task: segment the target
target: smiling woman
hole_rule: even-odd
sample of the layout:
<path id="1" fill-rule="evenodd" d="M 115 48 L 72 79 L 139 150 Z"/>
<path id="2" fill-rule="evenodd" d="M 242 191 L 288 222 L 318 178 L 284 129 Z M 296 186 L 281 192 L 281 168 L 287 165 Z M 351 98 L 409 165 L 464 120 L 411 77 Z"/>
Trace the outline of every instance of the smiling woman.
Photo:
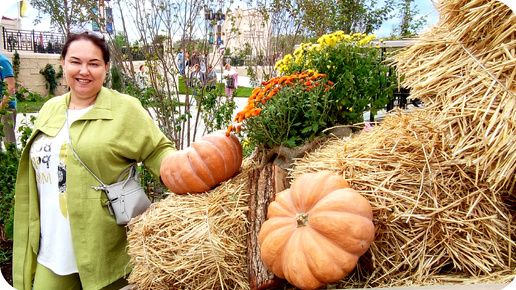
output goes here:
<path id="1" fill-rule="evenodd" d="M 62 53 L 62 64 L 66 82 L 71 91 L 71 96 L 69 105 L 69 109 L 74 110 L 87 108 L 92 105 L 96 100 L 97 96 L 101 89 L 109 69 L 109 51 L 105 41 L 97 36 L 85 33 L 83 34 L 75 34 L 70 37 L 75 41 L 69 42 L 69 45 L 64 47 Z M 87 39 L 84 35 L 88 35 Z"/>
<path id="2" fill-rule="evenodd" d="M 158 128 L 151 117 L 136 98 L 103 87 L 110 61 L 109 49 L 104 39 L 88 33 L 70 34 L 62 50 L 62 64 L 66 82 L 70 89 L 70 93 L 50 99 L 40 110 L 34 128 L 20 159 L 16 190 L 13 261 L 13 286 L 18 290 L 63 289 L 120 289 L 128 283 L 124 278 L 131 270 L 127 266 L 130 259 L 126 252 L 127 241 L 125 228 L 118 225 L 108 207 L 106 193 L 94 189 L 99 182 L 93 174 L 99 177 L 103 184 L 113 184 L 125 170 L 137 163 L 142 163 L 158 179 L 162 160 L 175 151 L 172 144 Z"/>

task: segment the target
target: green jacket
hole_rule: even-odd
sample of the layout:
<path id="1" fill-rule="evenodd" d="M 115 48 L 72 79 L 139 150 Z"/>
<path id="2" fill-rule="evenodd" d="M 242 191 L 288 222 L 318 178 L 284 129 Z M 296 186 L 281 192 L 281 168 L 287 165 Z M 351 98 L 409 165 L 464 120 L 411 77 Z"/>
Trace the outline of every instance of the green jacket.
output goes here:
<path id="1" fill-rule="evenodd" d="M 121 172 L 134 162 L 143 162 L 155 177 L 159 177 L 161 162 L 165 156 L 175 151 L 172 144 L 159 129 L 137 99 L 106 88 L 102 88 L 92 109 L 71 125 L 70 132 L 72 144 L 80 159 L 107 185 L 116 182 Z M 107 199 L 104 192 L 94 190 L 90 186 L 98 186 L 98 182 L 77 160 L 73 155 L 68 154 L 67 177 L 68 211 L 75 254 L 79 272 L 84 289 L 99 289 L 119 279 L 132 270 L 128 265 L 130 258 L 126 252 L 127 241 L 125 228 L 116 224 L 115 217 L 111 216 L 105 203 Z M 69 103 L 70 93 L 50 100 L 45 104 L 39 113 L 31 136 L 21 156 L 16 183 L 13 260 L 13 277 L 14 287 L 19 290 L 30 290 L 36 264 L 36 259 L 39 248 L 39 237 L 40 233 L 38 196 L 35 175 L 29 156 L 30 147 L 37 134 L 43 132 L 50 136 L 55 136 L 65 123 L 65 109 Z"/>

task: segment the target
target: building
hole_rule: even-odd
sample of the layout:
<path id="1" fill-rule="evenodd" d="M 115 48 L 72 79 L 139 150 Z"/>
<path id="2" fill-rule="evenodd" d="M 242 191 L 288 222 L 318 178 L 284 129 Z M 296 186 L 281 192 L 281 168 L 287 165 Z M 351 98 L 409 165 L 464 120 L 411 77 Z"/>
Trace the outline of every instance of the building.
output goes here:
<path id="1" fill-rule="evenodd" d="M 270 42 L 269 32 L 270 30 L 270 24 L 263 16 L 259 10 L 254 8 L 250 9 L 244 9 L 236 8 L 235 10 L 227 14 L 224 22 L 222 26 L 222 37 L 223 43 L 226 49 L 229 48 L 232 53 L 245 48 L 247 43 L 251 49 L 251 54 L 254 56 L 265 53 L 268 49 Z"/>

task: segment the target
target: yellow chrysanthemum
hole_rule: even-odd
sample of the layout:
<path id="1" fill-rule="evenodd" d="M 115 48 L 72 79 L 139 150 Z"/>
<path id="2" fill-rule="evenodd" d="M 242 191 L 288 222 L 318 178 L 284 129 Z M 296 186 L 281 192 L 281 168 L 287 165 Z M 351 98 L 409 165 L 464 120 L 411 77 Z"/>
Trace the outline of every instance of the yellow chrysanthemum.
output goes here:
<path id="1" fill-rule="evenodd" d="M 293 57 L 291 54 L 288 54 L 284 56 L 283 61 L 284 64 L 288 64 L 292 61 Z"/>
<path id="2" fill-rule="evenodd" d="M 312 44 L 314 45 L 310 46 L 309 51 L 314 51 L 312 50 L 320 51 L 321 49 L 321 48 L 320 44 L 316 43 L 317 44 Z"/>
<path id="3" fill-rule="evenodd" d="M 371 34 L 371 35 L 363 37 L 358 43 L 360 45 L 365 45 L 377 37 L 373 34 Z"/>
<path id="4" fill-rule="evenodd" d="M 317 43 L 322 45 L 326 43 L 326 40 L 325 39 L 329 36 L 327 35 L 322 35 L 322 36 L 318 38 Z"/>
<path id="5" fill-rule="evenodd" d="M 283 65 L 283 60 L 280 60 L 276 62 L 274 66 L 274 69 L 278 69 L 279 67 Z"/>

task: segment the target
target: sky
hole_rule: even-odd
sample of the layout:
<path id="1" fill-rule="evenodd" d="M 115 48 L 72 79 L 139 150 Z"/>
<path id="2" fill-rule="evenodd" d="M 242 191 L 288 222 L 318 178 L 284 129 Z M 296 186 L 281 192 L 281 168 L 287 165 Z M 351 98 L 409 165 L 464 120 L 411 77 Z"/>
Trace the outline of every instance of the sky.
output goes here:
<path id="1" fill-rule="evenodd" d="M 38 11 L 27 4 L 26 17 L 22 18 L 22 30 L 50 31 L 50 22 L 49 17 L 44 18 L 42 23 L 37 25 L 33 25 L 33 20 L 38 16 Z M 438 13 L 433 4 L 433 2 L 438 0 L 415 0 L 414 2 L 419 13 L 418 13 L 417 17 L 426 17 L 428 26 L 430 26 L 436 23 L 439 17 Z M 7 0 L 7 6 L 2 5 L 4 10 L 0 7 L 0 14 L 10 18 L 17 18 L 18 13 L 18 5 L 16 0 Z M 373 33 L 378 37 L 386 37 L 390 35 L 393 29 L 399 22 L 397 19 L 391 19 L 383 24 L 381 28 Z"/>
<path id="2" fill-rule="evenodd" d="M 427 26 L 431 26 L 438 22 L 439 14 L 435 8 L 432 0 L 415 0 L 414 2 L 416 10 L 420 13 L 415 17 L 426 17 L 427 22 Z M 392 31 L 395 26 L 399 25 L 399 20 L 395 18 L 389 20 L 384 23 L 380 29 L 374 32 L 377 37 L 385 37 L 390 36 Z"/>

